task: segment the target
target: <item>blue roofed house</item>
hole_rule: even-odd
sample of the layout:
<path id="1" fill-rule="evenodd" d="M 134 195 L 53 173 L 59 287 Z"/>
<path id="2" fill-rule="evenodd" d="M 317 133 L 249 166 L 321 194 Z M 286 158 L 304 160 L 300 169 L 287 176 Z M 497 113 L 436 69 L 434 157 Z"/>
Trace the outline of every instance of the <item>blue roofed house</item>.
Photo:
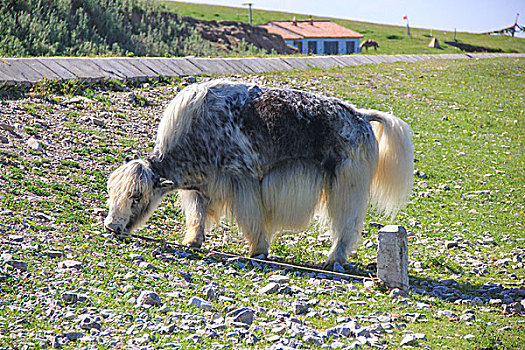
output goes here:
<path id="1" fill-rule="evenodd" d="M 282 36 L 286 44 L 297 48 L 300 53 L 305 54 L 333 55 L 344 54 L 356 54 L 360 53 L 360 40 L 363 35 L 333 22 L 324 20 L 315 20 L 311 19 L 302 21 L 298 21 L 294 19 L 293 21 L 271 21 L 261 26 L 270 33 Z"/>

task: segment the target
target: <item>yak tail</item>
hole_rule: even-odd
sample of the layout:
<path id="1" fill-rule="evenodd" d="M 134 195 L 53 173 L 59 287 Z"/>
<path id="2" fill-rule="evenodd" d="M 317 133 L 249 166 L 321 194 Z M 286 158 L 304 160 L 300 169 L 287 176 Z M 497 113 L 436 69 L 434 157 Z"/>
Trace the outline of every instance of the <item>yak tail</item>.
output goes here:
<path id="1" fill-rule="evenodd" d="M 371 184 L 371 204 L 381 212 L 392 217 L 396 215 L 398 211 L 406 205 L 411 194 L 413 183 L 413 149 L 411 139 L 412 131 L 408 124 L 399 118 L 393 115 L 376 111 L 366 110 L 368 111 L 362 111 L 370 122 L 379 146 L 379 153 L 377 170 Z"/>

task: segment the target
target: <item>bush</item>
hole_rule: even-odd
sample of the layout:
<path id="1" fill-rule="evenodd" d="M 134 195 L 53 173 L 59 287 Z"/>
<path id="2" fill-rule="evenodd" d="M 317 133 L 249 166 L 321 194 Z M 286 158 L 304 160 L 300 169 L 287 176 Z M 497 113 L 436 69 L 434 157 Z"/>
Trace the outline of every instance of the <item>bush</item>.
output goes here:
<path id="1" fill-rule="evenodd" d="M 175 13 L 168 12 L 160 2 L 148 0 L 2 0 L 0 4 L 0 56 L 87 56 L 92 55 L 165 56 L 214 55 L 218 53 L 214 46 L 202 39 L 199 34 L 184 25 Z"/>

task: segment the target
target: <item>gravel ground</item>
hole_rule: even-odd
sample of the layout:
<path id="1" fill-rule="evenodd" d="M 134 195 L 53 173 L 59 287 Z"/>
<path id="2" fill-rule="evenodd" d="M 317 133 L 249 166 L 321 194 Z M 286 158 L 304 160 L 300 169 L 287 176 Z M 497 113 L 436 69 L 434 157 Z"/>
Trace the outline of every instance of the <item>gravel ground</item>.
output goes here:
<path id="1" fill-rule="evenodd" d="M 95 90 L 82 96 L 64 96 L 36 91 L 18 99 L 5 99 L 0 102 L 0 187 L 4 189 L 0 210 L 0 349 L 65 348 L 124 348 L 128 349 L 191 348 L 232 349 L 243 348 L 296 349 L 300 348 L 359 349 L 363 347 L 394 348 L 409 346 L 427 347 L 431 337 L 433 347 L 454 348 L 454 344 L 476 344 L 484 334 L 480 325 L 505 339 L 507 332 L 522 332 L 525 312 L 525 289 L 522 281 L 513 271 L 523 268 L 525 249 L 516 248 L 504 258 L 494 258 L 490 253 L 496 244 L 488 231 L 474 241 L 466 240 L 460 230 L 453 241 L 418 234 L 420 225 L 415 218 L 408 229 L 411 249 L 410 269 L 412 277 L 410 291 L 387 290 L 369 279 L 337 279 L 327 273 L 303 272 L 235 258 L 229 259 L 177 249 L 166 250 L 140 242 L 127 243 L 118 241 L 103 231 L 101 223 L 105 215 L 105 183 L 107 175 L 128 154 L 144 155 L 151 147 L 162 111 L 170 99 L 185 85 L 195 80 L 189 78 L 180 83 L 123 87 L 120 92 Z M 167 231 L 181 232 L 184 222 L 176 205 L 177 197 L 171 196 L 145 229 L 160 237 Z M 451 270 L 441 278 L 423 277 L 430 267 L 421 258 L 419 247 L 452 254 L 452 261 L 465 272 L 460 276 Z M 224 248 L 224 240 L 232 240 L 243 253 L 243 244 L 233 225 L 223 222 L 205 245 L 211 249 Z M 366 257 L 373 258 L 377 247 L 376 230 L 382 224 L 370 223 L 363 244 Z M 495 272 L 504 282 L 469 283 L 464 277 L 477 278 Z M 419 174 L 416 192 L 447 191 L 451 188 L 428 189 L 424 174 Z M 291 245 L 299 244 L 310 236 L 305 233 L 283 237 Z M 373 259 L 369 267 L 346 265 L 345 270 L 364 273 L 374 270 Z M 449 339 L 429 324 L 450 329 Z M 477 255 L 466 248 L 477 244 L 485 254 Z M 254 76 L 243 79 L 261 83 L 267 83 L 264 77 Z M 491 315 L 499 315 L 505 325 L 492 321 Z M 491 193 L 471 193 L 484 197 Z"/>

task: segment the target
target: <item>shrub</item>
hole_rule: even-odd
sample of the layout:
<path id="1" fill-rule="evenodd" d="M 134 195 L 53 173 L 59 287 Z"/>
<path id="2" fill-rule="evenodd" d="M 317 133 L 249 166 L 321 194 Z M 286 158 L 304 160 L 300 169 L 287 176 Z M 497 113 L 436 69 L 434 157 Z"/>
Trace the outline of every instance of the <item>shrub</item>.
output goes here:
<path id="1" fill-rule="evenodd" d="M 160 2 L 145 0 L 0 0 L 0 56 L 76 56 L 99 55 L 158 56 L 217 55 L 217 50 L 210 43 L 205 41 L 193 30 L 185 26 L 175 13 L 168 12 Z"/>

